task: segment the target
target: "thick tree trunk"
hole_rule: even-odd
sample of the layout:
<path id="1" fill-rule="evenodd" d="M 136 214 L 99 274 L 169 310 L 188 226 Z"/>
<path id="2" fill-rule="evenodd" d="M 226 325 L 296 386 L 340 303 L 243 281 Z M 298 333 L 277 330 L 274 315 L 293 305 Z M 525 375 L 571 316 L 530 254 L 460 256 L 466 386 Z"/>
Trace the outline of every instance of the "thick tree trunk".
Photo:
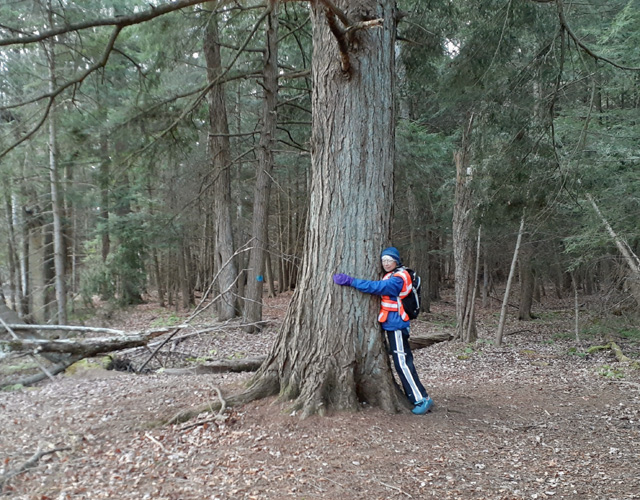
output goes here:
<path id="1" fill-rule="evenodd" d="M 377 2 L 342 0 L 337 7 L 349 6 L 349 18 L 353 21 L 382 19 L 382 26 L 355 31 L 353 41 L 342 39 L 347 51 L 340 54 L 322 2 L 312 3 L 314 53 L 313 58 L 313 97 L 312 179 L 308 229 L 301 274 L 279 336 L 248 392 L 256 397 L 279 391 L 282 399 L 295 399 L 294 408 L 301 409 L 303 416 L 333 410 L 356 410 L 361 400 L 390 411 L 399 411 L 404 401 L 394 383 L 376 316 L 379 308 L 379 299 L 332 283 L 331 275 L 339 271 L 369 279 L 378 279 L 380 250 L 388 244 L 393 187 L 394 143 L 394 114 L 393 107 L 395 20 L 395 2 L 388 0 Z"/>
<path id="2" fill-rule="evenodd" d="M 234 256 L 234 247 L 231 218 L 231 175 L 230 171 L 231 161 L 230 154 L 229 131 L 223 84 L 217 83 L 212 86 L 208 96 L 210 129 L 208 145 L 213 177 L 213 208 L 215 245 L 213 249 L 214 255 L 214 273 L 218 274 L 217 288 L 222 295 L 215 306 L 219 321 L 225 321 L 237 316 L 236 300 L 237 286 L 236 287 L 237 270 Z M 209 18 L 204 43 L 204 51 L 207 64 L 207 73 L 209 84 L 214 83 L 222 73 L 217 17 Z M 212 2 L 210 7 L 214 8 L 218 3 Z"/>
<path id="3" fill-rule="evenodd" d="M 258 165 L 254 199 L 252 225 L 253 248 L 250 253 L 247 274 L 247 284 L 245 290 L 246 299 L 244 305 L 243 318 L 246 325 L 245 330 L 251 333 L 259 330 L 262 317 L 262 300 L 264 280 L 265 253 L 268 246 L 268 219 L 271 179 L 271 173 L 274 161 L 273 152 L 276 137 L 278 76 L 277 53 L 278 21 L 278 0 L 270 3 L 270 12 L 267 18 L 266 38 L 267 42 L 265 52 L 263 78 L 264 99 L 263 104 L 263 122 L 259 145 L 257 149 Z"/>

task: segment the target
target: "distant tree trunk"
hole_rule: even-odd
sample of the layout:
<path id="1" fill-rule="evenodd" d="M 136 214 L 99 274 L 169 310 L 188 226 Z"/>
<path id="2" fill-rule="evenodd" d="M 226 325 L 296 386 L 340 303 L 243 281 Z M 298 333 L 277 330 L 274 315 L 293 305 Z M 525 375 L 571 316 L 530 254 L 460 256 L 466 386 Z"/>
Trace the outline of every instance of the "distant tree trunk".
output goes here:
<path id="1" fill-rule="evenodd" d="M 264 60 L 263 83 L 263 122 L 259 145 L 257 149 L 258 162 L 256 182 L 255 186 L 252 225 L 253 248 L 250 252 L 245 293 L 246 298 L 244 306 L 243 319 L 246 324 L 245 331 L 252 333 L 261 329 L 260 323 L 262 319 L 262 300 L 264 280 L 265 253 L 268 246 L 268 216 L 271 181 L 271 173 L 274 161 L 273 152 L 276 137 L 277 111 L 278 75 L 277 52 L 278 22 L 278 0 L 269 4 L 270 13 L 267 18 L 266 36 L 267 40 Z"/>
<path id="2" fill-rule="evenodd" d="M 520 300 L 519 314 L 518 319 L 522 321 L 530 321 L 533 317 L 531 311 L 532 310 L 535 282 L 535 278 L 532 263 L 532 248 L 530 243 L 523 245 L 519 260 L 521 281 Z"/>
<path id="3" fill-rule="evenodd" d="M 490 273 L 487 260 L 486 249 L 483 253 L 483 277 L 482 300 L 482 306 L 485 310 L 489 305 L 489 299 L 490 277 Z"/>
<path id="4" fill-rule="evenodd" d="M 21 238 L 22 242 L 20 256 L 20 278 L 19 282 L 22 290 L 21 294 L 22 302 L 22 307 L 17 309 L 22 312 L 22 318 L 26 320 L 30 319 L 31 309 L 31 289 L 29 277 L 30 275 L 30 242 L 28 218 L 24 206 L 20 213 L 21 228 L 22 232 Z M 14 210 L 16 204 L 14 200 Z"/>
<path id="5" fill-rule="evenodd" d="M 65 247 L 63 229 L 63 195 L 60 188 L 58 167 L 55 106 L 52 106 L 48 117 L 49 131 L 49 173 L 53 226 L 53 236 L 55 279 L 55 291 L 57 310 L 57 323 L 62 324 L 67 324 L 66 295 Z M 47 52 L 49 71 L 49 90 L 52 94 L 56 87 L 54 46 L 52 41 Z"/>
<path id="6" fill-rule="evenodd" d="M 165 304 L 165 289 L 161 273 L 159 260 L 157 250 L 153 247 L 152 252 L 153 268 L 156 284 L 158 296 L 158 301 L 160 306 L 163 307 Z"/>
<path id="7" fill-rule="evenodd" d="M 18 262 L 18 255 L 16 249 L 17 245 L 13 216 L 14 209 L 12 204 L 12 200 L 8 190 L 5 190 L 5 204 L 7 227 L 8 236 L 7 243 L 7 254 L 9 267 L 8 271 L 9 277 L 9 288 L 11 307 L 22 316 L 21 306 L 22 302 L 20 295 L 20 288 Z"/>
<path id="8" fill-rule="evenodd" d="M 276 295 L 274 284 L 274 281 L 272 269 L 271 254 L 267 250 L 265 257 L 265 278 L 268 289 L 268 296 L 271 298 L 275 297 Z"/>
<path id="9" fill-rule="evenodd" d="M 236 282 L 237 270 L 234 258 L 234 247 L 231 216 L 231 164 L 228 121 L 224 89 L 222 83 L 215 83 L 208 94 L 209 108 L 209 122 L 210 128 L 208 145 L 213 177 L 214 229 L 215 244 L 213 249 L 214 255 L 214 271 L 218 276 L 217 288 L 222 296 L 215 304 L 217 318 L 223 322 L 237 316 L 236 299 L 237 287 Z M 222 73 L 217 17 L 212 16 L 207 25 L 204 43 L 204 52 L 207 63 L 207 74 L 209 83 L 213 84 Z M 210 7 L 214 10 L 218 2 L 210 2 Z"/>
<path id="10" fill-rule="evenodd" d="M 473 311 L 475 306 L 472 302 L 473 285 L 475 281 L 473 274 L 474 253 L 471 232 L 473 221 L 473 192 L 470 184 L 472 180 L 473 173 L 469 167 L 470 159 L 469 145 L 471 129 L 473 124 L 473 115 L 471 115 L 468 125 L 464 131 L 461 150 L 455 153 L 456 174 L 456 184 L 453 220 L 453 252 L 455 267 L 456 321 L 456 338 L 466 342 L 474 341 L 477 335 Z"/>
<path id="11" fill-rule="evenodd" d="M 515 272 L 525 223 L 525 215 L 523 214 L 520 225 L 513 257 L 507 282 L 506 288 L 504 294 L 497 333 L 496 332 L 495 344 L 499 346 L 502 342 L 509 297 L 512 283 Z"/>
<path id="12" fill-rule="evenodd" d="M 340 21 L 319 2 L 311 3 L 313 23 L 313 95 L 312 174 L 308 228 L 301 274 L 278 338 L 247 393 L 248 397 L 258 397 L 279 392 L 282 399 L 295 399 L 294 408 L 301 409 L 303 416 L 333 410 L 357 410 L 361 400 L 389 411 L 399 411 L 405 400 L 395 387 L 376 318 L 379 308 L 379 299 L 333 283 L 331 277 L 337 271 L 369 279 L 379 278 L 379 253 L 389 242 L 393 186 L 394 140 L 393 92 L 394 82 L 395 2 L 390 0 L 375 2 L 342 0 L 336 3 L 343 11 L 348 5 L 350 18 L 357 20 L 381 18 L 383 25 L 352 31 L 353 44 L 347 39 Z M 336 37 L 342 33 L 343 52 L 339 53 Z M 333 23 L 334 35 L 330 30 L 329 23 Z"/>
<path id="13" fill-rule="evenodd" d="M 98 177 L 100 186 L 100 209 L 99 218 L 102 226 L 101 231 L 101 255 L 103 263 L 105 263 L 109 254 L 110 250 L 109 215 L 109 208 L 110 204 L 109 195 L 110 168 L 109 147 L 107 137 L 103 134 L 100 139 L 100 144 L 102 159 L 100 163 Z"/>
<path id="14" fill-rule="evenodd" d="M 177 250 L 178 256 L 178 263 L 177 261 L 178 268 L 179 282 L 182 305 L 182 310 L 189 310 L 191 302 L 190 297 L 191 286 L 190 288 L 187 260 L 185 254 L 185 245 Z"/>
<path id="15" fill-rule="evenodd" d="M 482 226 L 479 226 L 477 235 L 476 258 L 473 279 L 473 290 L 471 298 L 471 314 L 465 334 L 464 341 L 468 343 L 476 342 L 477 338 L 477 333 L 475 321 L 475 309 L 476 295 L 478 288 L 478 279 L 480 268 L 481 240 L 481 233 Z"/>
<path id="16" fill-rule="evenodd" d="M 443 246 L 439 235 L 433 231 L 429 231 L 429 250 L 433 252 L 429 259 L 428 286 L 427 290 L 430 301 L 436 301 L 441 299 L 440 291 L 443 272 L 442 271 L 442 257 L 436 253 Z"/>
<path id="17" fill-rule="evenodd" d="M 576 342 L 580 343 L 579 328 L 579 307 L 578 292 L 577 285 L 574 274 L 572 272 L 572 281 L 574 292 L 574 330 L 576 338 Z"/>

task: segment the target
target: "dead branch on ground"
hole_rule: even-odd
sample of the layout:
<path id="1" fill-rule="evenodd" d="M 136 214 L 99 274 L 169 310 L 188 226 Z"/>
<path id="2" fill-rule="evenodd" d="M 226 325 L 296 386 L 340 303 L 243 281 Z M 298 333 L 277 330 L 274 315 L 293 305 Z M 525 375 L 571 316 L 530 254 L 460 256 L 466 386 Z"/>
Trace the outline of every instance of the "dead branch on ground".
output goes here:
<path id="1" fill-rule="evenodd" d="M 59 447 L 49 450 L 45 450 L 45 451 L 38 449 L 34 455 L 21 465 L 15 469 L 11 470 L 0 476 L 0 492 L 2 492 L 4 486 L 8 480 L 16 476 L 30 468 L 34 467 L 38 462 L 41 458 L 47 455 L 63 451 L 67 451 L 71 449 L 70 447 Z"/>

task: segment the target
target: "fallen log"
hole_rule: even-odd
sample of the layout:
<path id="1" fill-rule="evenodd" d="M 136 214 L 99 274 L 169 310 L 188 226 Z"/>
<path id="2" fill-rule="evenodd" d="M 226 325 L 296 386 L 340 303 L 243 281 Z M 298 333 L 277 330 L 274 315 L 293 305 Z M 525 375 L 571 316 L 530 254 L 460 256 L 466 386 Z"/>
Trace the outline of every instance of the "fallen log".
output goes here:
<path id="1" fill-rule="evenodd" d="M 163 369 L 162 373 L 173 375 L 193 375 L 210 374 L 230 372 L 240 372 L 255 371 L 259 368 L 266 358 L 266 356 L 239 359 L 233 360 L 215 360 L 209 363 L 187 368 Z"/>
<path id="2" fill-rule="evenodd" d="M 412 350 L 424 348 L 440 342 L 448 341 L 452 339 L 452 336 L 448 333 L 441 332 L 437 333 L 431 333 L 424 335 L 416 335 L 412 334 L 409 339 L 409 343 Z"/>
<path id="3" fill-rule="evenodd" d="M 38 354 L 47 352 L 52 353 L 79 355 L 83 357 L 92 357 L 98 354 L 102 354 L 133 347 L 138 347 L 146 345 L 152 335 L 148 334 L 145 335 L 134 335 L 126 337 L 94 338 L 81 340 L 75 339 L 59 339 L 55 340 L 39 339 L 26 339 L 0 340 L 0 348 L 15 352 L 26 352 Z"/>
<path id="4" fill-rule="evenodd" d="M 0 389 L 12 386 L 30 386 L 45 379 L 49 374 L 54 376 L 64 371 L 74 363 L 83 359 L 82 356 L 76 356 L 71 356 L 65 361 L 52 366 L 46 371 L 49 373 L 40 373 L 13 381 L 13 382 L 0 385 Z"/>

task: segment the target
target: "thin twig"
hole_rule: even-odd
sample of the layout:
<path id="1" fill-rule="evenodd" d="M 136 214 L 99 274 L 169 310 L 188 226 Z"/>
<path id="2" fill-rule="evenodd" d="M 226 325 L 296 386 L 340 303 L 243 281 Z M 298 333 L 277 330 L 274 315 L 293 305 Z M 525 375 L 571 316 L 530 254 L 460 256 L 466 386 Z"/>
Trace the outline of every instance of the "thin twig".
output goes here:
<path id="1" fill-rule="evenodd" d="M 409 493 L 403 490 L 398 487 L 391 485 L 385 483 L 381 481 L 378 481 L 379 484 L 386 487 L 397 491 L 405 495 L 410 498 L 414 498 Z"/>
<path id="2" fill-rule="evenodd" d="M 34 467 L 40 459 L 44 456 L 58 452 L 67 451 L 71 449 L 70 447 L 59 447 L 50 450 L 44 451 L 39 448 L 33 456 L 16 469 L 8 472 L 1 476 L 0 477 L 0 492 L 1 492 L 6 482 L 10 479 L 25 471 L 30 468 Z"/>

